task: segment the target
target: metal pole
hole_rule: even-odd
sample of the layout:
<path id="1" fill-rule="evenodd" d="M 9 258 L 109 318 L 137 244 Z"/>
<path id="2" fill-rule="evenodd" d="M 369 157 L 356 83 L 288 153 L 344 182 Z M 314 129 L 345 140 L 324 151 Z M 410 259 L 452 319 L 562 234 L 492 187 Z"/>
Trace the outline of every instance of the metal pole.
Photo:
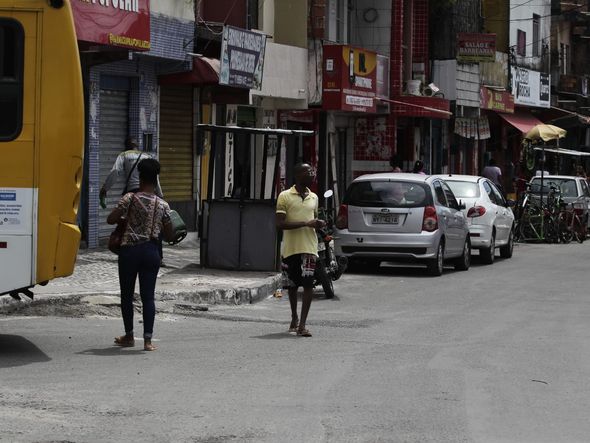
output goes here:
<path id="1" fill-rule="evenodd" d="M 541 146 L 541 190 L 539 194 L 541 198 L 541 240 L 545 240 L 545 210 L 543 207 L 543 178 L 545 175 L 545 142 Z M 549 203 L 549 201 L 546 202 Z"/>
<path id="2" fill-rule="evenodd" d="M 264 134 L 263 141 L 263 149 L 262 168 L 261 187 L 260 198 L 263 199 L 265 198 L 266 170 L 267 168 L 268 146 L 268 138 L 269 138 L 268 134 Z"/>
<path id="3" fill-rule="evenodd" d="M 207 192 L 207 198 L 209 205 L 213 197 L 213 190 L 214 182 L 213 184 L 214 175 L 215 159 L 217 140 L 217 132 L 209 131 L 211 137 L 211 141 L 209 157 L 208 183 Z"/>
<path id="4" fill-rule="evenodd" d="M 283 136 L 279 134 L 277 137 L 277 143 L 278 143 L 273 174 L 273 177 L 271 193 L 271 200 L 275 199 L 277 185 L 277 181 L 279 172 L 280 165 L 280 161 L 282 149 L 282 144 Z"/>

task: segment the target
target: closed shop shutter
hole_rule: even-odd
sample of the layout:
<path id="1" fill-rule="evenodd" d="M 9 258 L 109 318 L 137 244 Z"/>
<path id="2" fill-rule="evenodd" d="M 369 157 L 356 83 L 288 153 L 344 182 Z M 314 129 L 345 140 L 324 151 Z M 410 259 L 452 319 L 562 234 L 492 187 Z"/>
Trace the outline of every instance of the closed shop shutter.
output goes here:
<path id="1" fill-rule="evenodd" d="M 100 104 L 99 148 L 100 186 L 104 183 L 117 157 L 124 150 L 124 143 L 128 133 L 128 110 L 129 100 L 127 91 L 101 89 Z M 126 177 L 120 177 L 107 194 L 107 209 L 99 209 L 99 240 L 108 238 L 115 226 L 106 224 L 107 216 L 120 199 Z"/>
<path id="2" fill-rule="evenodd" d="M 193 145 L 192 141 L 193 131 L 193 98 L 192 87 L 165 86 L 160 88 L 160 121 L 159 158 L 161 165 L 160 181 L 166 201 L 171 202 L 189 201 L 193 199 Z"/>

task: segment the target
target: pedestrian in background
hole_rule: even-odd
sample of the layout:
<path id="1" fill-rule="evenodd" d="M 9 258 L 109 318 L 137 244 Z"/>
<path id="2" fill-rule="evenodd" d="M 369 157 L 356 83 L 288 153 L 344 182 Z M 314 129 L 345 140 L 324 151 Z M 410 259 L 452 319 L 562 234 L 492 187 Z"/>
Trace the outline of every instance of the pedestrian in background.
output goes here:
<path id="1" fill-rule="evenodd" d="M 497 166 L 494 158 L 490 158 L 488 165 L 484 168 L 482 172 L 482 176 L 490 180 L 503 192 L 502 179 L 502 173 L 501 169 Z"/>
<path id="2" fill-rule="evenodd" d="M 306 323 L 312 300 L 314 276 L 317 256 L 318 242 L 315 230 L 325 226 L 325 222 L 317 219 L 318 211 L 318 196 L 309 189 L 313 182 L 315 175 L 309 164 L 299 164 L 294 168 L 295 184 L 291 188 L 280 193 L 277 201 L 276 214 L 276 222 L 277 228 L 283 231 L 282 251 L 283 288 L 288 290 L 290 304 L 292 316 L 289 332 L 296 332 L 298 336 L 309 337 L 313 336 L 306 327 Z M 303 287 L 302 306 L 300 319 L 297 313 L 298 287 Z"/>
<path id="3" fill-rule="evenodd" d="M 119 154 L 99 193 L 101 204 L 106 209 L 106 203 L 104 203 L 107 193 L 119 179 L 126 180 L 124 189 L 121 195 L 125 195 L 128 192 L 138 192 L 140 183 L 139 180 L 139 172 L 137 166 L 140 160 L 152 158 L 151 154 L 139 150 L 139 145 L 137 141 L 134 137 L 128 136 L 125 141 L 125 150 Z M 163 266 L 163 256 L 162 239 L 158 239 L 158 250 L 160 258 L 160 265 Z M 155 190 L 156 195 L 163 199 L 163 195 L 158 178 Z"/>
<path id="4" fill-rule="evenodd" d="M 424 170 L 424 164 L 421 160 L 417 160 L 414 165 L 412 172 L 414 173 L 421 174 L 426 174 Z"/>
<path id="5" fill-rule="evenodd" d="M 156 195 L 156 190 L 160 165 L 158 161 L 152 158 L 139 161 L 137 167 L 139 174 L 139 184 L 137 192 L 129 192 L 122 197 L 114 210 L 109 215 L 106 221 L 110 224 L 117 224 L 123 216 L 127 218 L 127 224 L 123 236 L 118 259 L 118 267 L 121 295 L 121 310 L 126 334 L 115 338 L 114 343 L 119 346 L 129 347 L 135 345 L 133 315 L 134 317 L 133 299 L 137 276 L 139 276 L 140 293 L 143 309 L 144 351 L 153 351 L 157 348 L 152 344 L 153 328 L 155 317 L 155 302 L 154 297 L 156 280 L 160 265 L 160 258 L 158 252 L 158 239 L 162 231 L 166 240 L 172 240 L 174 235 L 170 219 L 170 209 L 168 203 Z"/>
<path id="6" fill-rule="evenodd" d="M 397 155 L 395 155 L 391 157 L 389 162 L 392 169 L 392 172 L 398 173 L 402 172 L 401 165 L 401 163 Z"/>

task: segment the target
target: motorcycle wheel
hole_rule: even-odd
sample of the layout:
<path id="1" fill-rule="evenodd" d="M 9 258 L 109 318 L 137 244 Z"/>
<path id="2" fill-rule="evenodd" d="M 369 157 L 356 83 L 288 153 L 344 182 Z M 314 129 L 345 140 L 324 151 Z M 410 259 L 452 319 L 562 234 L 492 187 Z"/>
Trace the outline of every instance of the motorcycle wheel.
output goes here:
<path id="1" fill-rule="evenodd" d="M 332 280 L 328 274 L 324 264 L 321 260 L 318 260 L 316 264 L 317 278 L 323 289 L 326 298 L 330 299 L 334 297 L 334 291 L 333 284 Z"/>

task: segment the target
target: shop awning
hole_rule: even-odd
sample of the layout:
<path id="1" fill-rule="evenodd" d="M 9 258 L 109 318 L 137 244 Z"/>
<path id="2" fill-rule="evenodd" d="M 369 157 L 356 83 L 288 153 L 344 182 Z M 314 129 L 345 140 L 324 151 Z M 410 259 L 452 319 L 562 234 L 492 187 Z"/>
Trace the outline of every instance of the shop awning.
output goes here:
<path id="1" fill-rule="evenodd" d="M 176 73 L 162 75 L 158 77 L 159 85 L 180 85 L 184 84 L 201 85 L 217 85 L 219 81 L 220 63 L 219 59 L 198 56 L 193 58 L 193 66 L 191 71 Z"/>
<path id="2" fill-rule="evenodd" d="M 497 113 L 500 117 L 524 134 L 526 133 L 534 127 L 539 124 L 543 124 L 543 122 L 538 119 L 531 114 L 525 111 L 517 111 L 513 114 Z"/>

